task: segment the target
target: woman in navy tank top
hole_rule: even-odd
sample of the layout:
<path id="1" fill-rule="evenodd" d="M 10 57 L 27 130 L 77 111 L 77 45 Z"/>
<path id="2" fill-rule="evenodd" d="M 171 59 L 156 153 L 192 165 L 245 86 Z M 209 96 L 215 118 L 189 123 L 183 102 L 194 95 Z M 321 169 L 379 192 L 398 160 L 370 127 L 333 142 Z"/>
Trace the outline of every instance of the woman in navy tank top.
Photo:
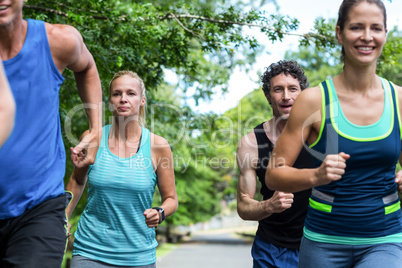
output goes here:
<path id="1" fill-rule="evenodd" d="M 340 6 L 336 32 L 337 39 L 342 48 L 343 72 L 333 78 L 322 82 L 319 86 L 307 89 L 301 93 L 295 103 L 286 127 L 276 145 L 265 177 L 268 188 L 291 192 L 312 188 L 300 251 L 299 267 L 400 267 L 402 260 L 402 218 L 399 198 L 397 191 L 402 189 L 400 175 L 395 175 L 396 165 L 401 156 L 401 115 L 402 88 L 376 75 L 376 66 L 386 40 L 387 29 L 385 7 L 381 0 L 344 0 Z M 309 151 L 315 158 L 315 169 L 296 169 L 291 166 L 306 141 Z"/>

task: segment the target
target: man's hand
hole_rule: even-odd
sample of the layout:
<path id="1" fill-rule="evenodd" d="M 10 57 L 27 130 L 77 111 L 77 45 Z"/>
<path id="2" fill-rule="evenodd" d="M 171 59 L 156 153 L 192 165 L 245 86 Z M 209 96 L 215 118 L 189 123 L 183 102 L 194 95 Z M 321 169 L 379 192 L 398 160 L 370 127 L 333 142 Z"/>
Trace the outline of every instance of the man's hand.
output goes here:
<path id="1" fill-rule="evenodd" d="M 70 148 L 71 152 L 71 159 L 76 168 L 80 168 L 85 167 L 91 165 L 95 162 L 97 152 L 101 135 L 101 133 L 93 132 L 88 132 L 82 136 L 80 141 L 78 145 L 74 148 Z"/>
<path id="2" fill-rule="evenodd" d="M 69 239 L 71 235 L 72 235 L 70 231 L 71 229 L 71 225 L 68 221 L 67 224 L 68 228 L 67 232 L 67 236 Z"/>
<path id="3" fill-rule="evenodd" d="M 280 213 L 287 209 L 289 209 L 292 205 L 294 196 L 292 193 L 288 193 L 277 191 L 275 191 L 273 195 L 269 200 L 269 203 L 271 206 L 272 213 Z"/>

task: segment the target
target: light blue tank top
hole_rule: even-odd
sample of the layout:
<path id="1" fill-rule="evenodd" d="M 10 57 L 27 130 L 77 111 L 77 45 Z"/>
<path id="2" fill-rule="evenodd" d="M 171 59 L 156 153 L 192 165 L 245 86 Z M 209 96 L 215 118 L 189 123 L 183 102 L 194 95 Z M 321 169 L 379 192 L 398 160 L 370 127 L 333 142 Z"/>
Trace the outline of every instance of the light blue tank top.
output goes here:
<path id="1" fill-rule="evenodd" d="M 28 24 L 26 39 L 21 50 L 15 57 L 3 62 L 5 69 L 16 103 L 16 113 L 15 126 L 11 135 L 0 150 L 0 220 L 19 216 L 26 210 L 32 208 L 42 202 L 60 195 L 64 193 L 65 151 L 61 134 L 59 108 L 59 90 L 64 79 L 55 65 L 50 51 L 44 21 L 27 20 Z"/>
<path id="2" fill-rule="evenodd" d="M 108 145 L 108 141 L 111 125 L 105 125 L 103 129 L 102 138 L 95 163 L 90 168 L 88 174 L 88 200 L 87 205 L 79 221 L 77 230 L 75 234 L 75 238 L 73 255 L 79 255 L 114 265 L 129 266 L 137 266 L 155 263 L 157 242 L 155 238 L 155 229 L 147 227 L 143 213 L 147 209 L 151 207 L 157 179 L 152 163 L 151 154 L 150 133 L 148 129 L 142 128 L 140 149 L 134 156 L 127 158 L 121 158 L 111 153 Z"/>

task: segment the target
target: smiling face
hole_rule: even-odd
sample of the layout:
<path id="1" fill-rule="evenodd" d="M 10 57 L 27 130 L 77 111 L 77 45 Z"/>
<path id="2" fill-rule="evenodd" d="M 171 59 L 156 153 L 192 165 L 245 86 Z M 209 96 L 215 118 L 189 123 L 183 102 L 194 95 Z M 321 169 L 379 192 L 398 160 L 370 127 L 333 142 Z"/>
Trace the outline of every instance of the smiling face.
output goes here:
<path id="1" fill-rule="evenodd" d="M 0 0 L 0 27 L 8 26 L 11 23 L 15 20 L 17 16 L 21 16 L 22 19 L 22 11 L 23 5 L 26 0 L 16 0 L 6 1 Z"/>
<path id="2" fill-rule="evenodd" d="M 340 26 L 336 27 L 338 42 L 343 46 L 345 57 L 345 64 L 351 62 L 361 64 L 375 64 L 382 51 L 382 49 L 386 41 L 386 35 L 387 31 L 384 22 L 384 12 L 375 4 L 373 4 L 363 1 L 351 8 L 348 13 L 342 30 Z"/>
<path id="3" fill-rule="evenodd" d="M 113 112 L 115 116 L 122 116 L 126 117 L 139 115 L 140 107 L 145 105 L 145 96 L 142 95 L 140 82 L 136 79 L 132 77 L 127 75 L 123 75 L 123 76 L 116 78 L 112 83 L 110 87 L 110 95 L 109 102 L 114 108 Z"/>
<path id="4" fill-rule="evenodd" d="M 297 97 L 301 93 L 301 89 L 299 81 L 291 75 L 286 75 L 283 73 L 279 74 L 271 79 L 271 83 L 270 94 L 265 96 L 270 104 L 271 104 L 273 112 L 273 116 L 276 118 L 280 118 L 284 120 L 287 120 L 290 114 L 293 104 Z"/>

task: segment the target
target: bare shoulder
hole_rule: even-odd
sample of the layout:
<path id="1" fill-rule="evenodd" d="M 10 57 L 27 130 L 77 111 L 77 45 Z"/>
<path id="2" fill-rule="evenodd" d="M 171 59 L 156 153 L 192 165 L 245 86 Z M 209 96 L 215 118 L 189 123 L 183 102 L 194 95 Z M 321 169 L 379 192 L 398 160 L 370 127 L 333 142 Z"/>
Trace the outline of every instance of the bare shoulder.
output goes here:
<path id="1" fill-rule="evenodd" d="M 77 57 L 79 57 L 83 42 L 82 36 L 77 29 L 69 25 L 59 24 L 55 24 L 45 23 L 48 40 L 52 55 L 57 65 L 59 63 L 64 67 L 69 65 L 77 61 Z"/>
<path id="2" fill-rule="evenodd" d="M 45 23 L 46 30 L 48 37 L 50 43 L 51 41 L 51 45 L 53 44 L 57 44 L 62 43 L 60 44 L 68 45 L 71 43 L 75 43 L 78 41 L 82 41 L 82 37 L 78 30 L 72 26 L 63 24 L 55 24 Z"/>
<path id="3" fill-rule="evenodd" d="M 238 153 L 241 152 L 251 152 L 255 150 L 256 151 L 258 147 L 257 141 L 256 138 L 254 131 L 251 132 L 243 136 L 240 140 L 238 144 L 238 148 L 237 149 Z"/>
<path id="4" fill-rule="evenodd" d="M 166 139 L 151 132 L 150 134 L 151 150 L 151 156 L 153 164 L 154 169 L 155 171 L 160 170 L 164 170 L 167 168 L 173 168 L 173 156 L 168 142 Z"/>
<path id="5" fill-rule="evenodd" d="M 305 105 L 312 105 L 316 107 L 318 106 L 319 108 L 321 105 L 321 98 L 322 98 L 321 94 L 321 90 L 319 86 L 317 86 L 315 87 L 309 88 L 302 91 L 296 100 L 296 102 L 302 103 Z"/>
<path id="6" fill-rule="evenodd" d="M 302 141 L 310 140 L 315 140 L 317 135 L 318 135 L 322 120 L 322 102 L 321 89 L 318 87 L 314 87 L 306 89 L 300 93 L 295 102 L 291 111 L 290 116 L 282 133 L 278 140 L 277 144 L 284 141 L 284 144 L 288 144 L 293 143 L 292 147 L 302 146 Z"/>
<path id="7" fill-rule="evenodd" d="M 393 84 L 396 92 L 397 92 L 397 95 L 398 97 L 400 103 L 402 99 L 402 86 L 397 85 Z"/>
<path id="8" fill-rule="evenodd" d="M 151 142 L 151 148 L 157 148 L 170 147 L 168 141 L 164 138 L 151 132 L 150 134 Z"/>
<path id="9" fill-rule="evenodd" d="M 242 171 L 243 169 L 246 170 L 250 168 L 255 168 L 257 164 L 258 158 L 258 145 L 256 137 L 254 132 L 251 132 L 244 136 L 243 136 L 239 142 L 237 150 L 237 161 L 239 169 Z"/>
<path id="10" fill-rule="evenodd" d="M 317 85 L 317 87 L 310 88 L 303 90 L 297 98 L 291 111 L 290 121 L 295 121 L 291 119 L 298 120 L 309 117 L 314 114 L 321 111 L 322 103 L 321 89 Z"/>
<path id="11" fill-rule="evenodd" d="M 398 99 L 399 105 L 399 114 L 402 114 L 402 87 L 398 85 L 393 84 L 395 89 L 396 94 Z"/>

